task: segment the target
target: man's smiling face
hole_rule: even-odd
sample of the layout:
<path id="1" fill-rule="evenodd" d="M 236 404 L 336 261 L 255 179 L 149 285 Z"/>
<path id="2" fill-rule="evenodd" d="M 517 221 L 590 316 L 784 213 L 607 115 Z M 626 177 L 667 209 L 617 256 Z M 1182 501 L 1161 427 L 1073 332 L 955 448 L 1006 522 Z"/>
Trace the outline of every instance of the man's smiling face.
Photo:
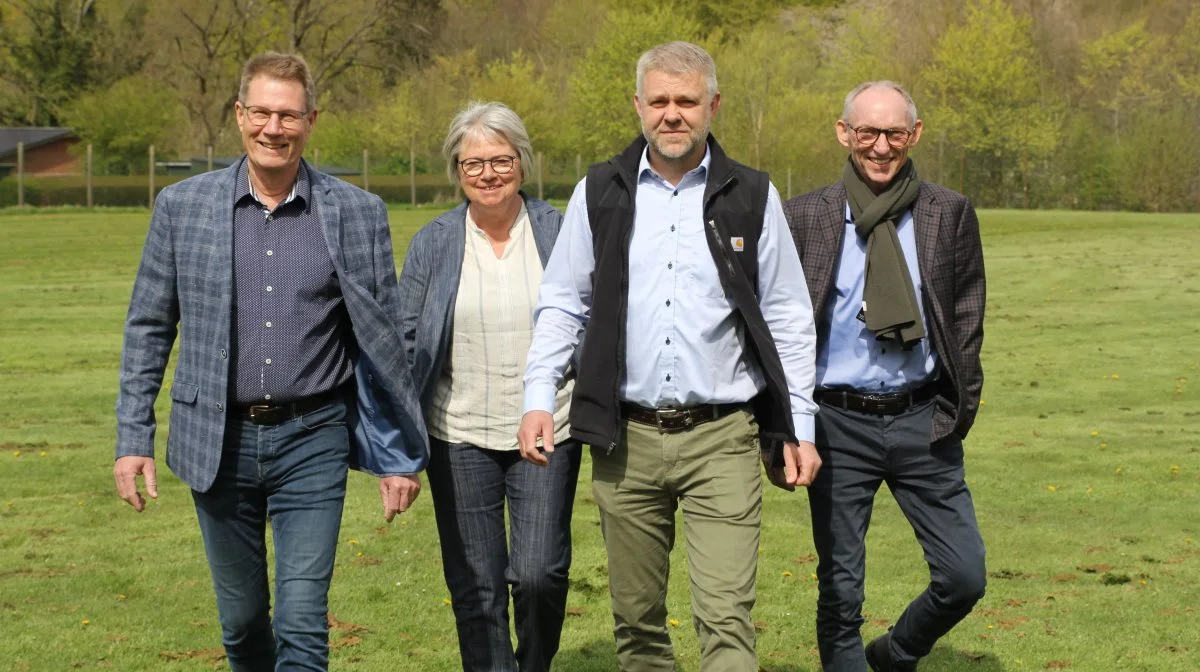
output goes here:
<path id="1" fill-rule="evenodd" d="M 235 110 L 244 148 L 248 156 L 251 170 L 255 175 L 288 174 L 295 172 L 316 119 L 316 111 L 307 109 L 307 101 L 303 84 L 297 81 L 277 79 L 266 75 L 258 75 L 251 80 L 244 100 L 236 103 Z M 264 124 L 258 125 L 252 120 L 251 109 L 261 114 L 264 110 L 271 115 Z M 288 117 L 295 119 L 298 114 L 300 124 L 287 124 Z"/>

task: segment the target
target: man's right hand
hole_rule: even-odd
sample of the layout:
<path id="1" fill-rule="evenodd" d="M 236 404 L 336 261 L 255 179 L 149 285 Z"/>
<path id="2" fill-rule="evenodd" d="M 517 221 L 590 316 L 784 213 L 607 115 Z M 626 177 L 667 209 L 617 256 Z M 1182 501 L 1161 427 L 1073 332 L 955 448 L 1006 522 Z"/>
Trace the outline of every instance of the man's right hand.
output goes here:
<path id="1" fill-rule="evenodd" d="M 545 466 L 549 463 L 547 455 L 554 452 L 554 423 L 552 414 L 546 411 L 534 410 L 524 414 L 517 434 L 519 450 L 523 459 L 536 465 Z M 540 438 L 543 447 L 538 447 L 537 443 Z"/>
<path id="2" fill-rule="evenodd" d="M 155 464 L 153 457 L 135 456 L 125 456 L 117 459 L 113 470 L 118 496 L 129 503 L 136 511 L 141 512 L 145 507 L 145 500 L 137 488 L 136 477 L 140 474 L 143 478 L 147 494 L 154 499 L 158 497 Z"/>

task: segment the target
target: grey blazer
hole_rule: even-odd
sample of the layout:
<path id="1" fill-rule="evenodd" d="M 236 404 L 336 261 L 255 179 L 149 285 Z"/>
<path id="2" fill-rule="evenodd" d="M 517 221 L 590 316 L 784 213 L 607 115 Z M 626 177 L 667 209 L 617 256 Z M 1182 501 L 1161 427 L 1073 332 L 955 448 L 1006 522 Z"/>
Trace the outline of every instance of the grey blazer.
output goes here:
<path id="1" fill-rule="evenodd" d="M 468 203 L 464 202 L 454 209 L 442 214 L 418 231 L 411 241 L 400 275 L 400 312 L 399 325 L 413 381 L 420 393 L 422 402 L 427 401 L 450 347 L 451 326 L 464 256 L 465 242 L 465 217 Z M 529 197 L 522 192 L 540 259 L 544 269 L 562 225 L 562 214 L 548 203 Z"/>
<path id="2" fill-rule="evenodd" d="M 234 187 L 239 164 L 197 176 L 164 188 L 156 201 L 125 325 L 117 410 L 117 456 L 153 456 L 156 421 L 154 407 L 174 342 L 178 335 L 179 351 L 173 382 L 167 464 L 176 475 L 196 491 L 207 491 L 214 481 L 220 461 L 226 423 L 231 314 Z M 428 457 L 427 435 L 399 334 L 393 320 L 399 301 L 386 207 L 378 197 L 311 169 L 312 207 L 316 208 L 353 328 L 357 402 L 349 422 L 352 432 L 351 467 L 381 476 L 417 473 L 424 468 Z"/>

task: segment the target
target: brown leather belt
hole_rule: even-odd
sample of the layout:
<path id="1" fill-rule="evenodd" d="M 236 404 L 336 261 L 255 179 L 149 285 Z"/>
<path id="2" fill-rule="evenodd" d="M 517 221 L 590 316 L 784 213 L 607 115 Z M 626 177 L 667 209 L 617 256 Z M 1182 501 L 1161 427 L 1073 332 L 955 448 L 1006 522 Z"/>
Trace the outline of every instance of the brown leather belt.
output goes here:
<path id="1" fill-rule="evenodd" d="M 335 389 L 282 404 L 257 404 L 237 406 L 235 409 L 242 418 L 256 425 L 277 425 L 292 419 L 317 410 L 337 400 L 344 398 L 344 392 L 342 388 Z"/>
<path id="2" fill-rule="evenodd" d="M 622 416 L 629 421 L 657 428 L 660 433 L 675 433 L 689 430 L 696 426 L 719 419 L 747 407 L 745 402 L 701 405 L 683 408 L 674 408 L 652 409 L 621 401 L 620 407 Z"/>
<path id="3" fill-rule="evenodd" d="M 928 383 L 924 386 L 906 392 L 885 394 L 868 394 L 847 390 L 838 389 L 816 390 L 813 399 L 818 403 L 842 409 L 877 415 L 898 415 L 916 405 L 934 398 L 937 393 L 936 383 Z"/>

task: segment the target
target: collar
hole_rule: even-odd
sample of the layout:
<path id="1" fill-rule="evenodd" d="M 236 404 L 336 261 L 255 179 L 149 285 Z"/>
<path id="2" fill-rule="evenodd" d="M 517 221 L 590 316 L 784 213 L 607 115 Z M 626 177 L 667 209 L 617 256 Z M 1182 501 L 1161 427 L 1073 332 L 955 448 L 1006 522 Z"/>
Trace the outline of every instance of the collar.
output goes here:
<path id="1" fill-rule="evenodd" d="M 296 179 L 286 198 L 278 204 L 277 208 L 290 203 L 299 198 L 303 204 L 311 203 L 311 183 L 305 163 L 301 161 Z M 250 197 L 259 205 L 263 203 L 249 177 L 248 157 L 243 157 L 238 172 L 234 197 L 234 203 L 240 203 L 243 198 Z"/>

